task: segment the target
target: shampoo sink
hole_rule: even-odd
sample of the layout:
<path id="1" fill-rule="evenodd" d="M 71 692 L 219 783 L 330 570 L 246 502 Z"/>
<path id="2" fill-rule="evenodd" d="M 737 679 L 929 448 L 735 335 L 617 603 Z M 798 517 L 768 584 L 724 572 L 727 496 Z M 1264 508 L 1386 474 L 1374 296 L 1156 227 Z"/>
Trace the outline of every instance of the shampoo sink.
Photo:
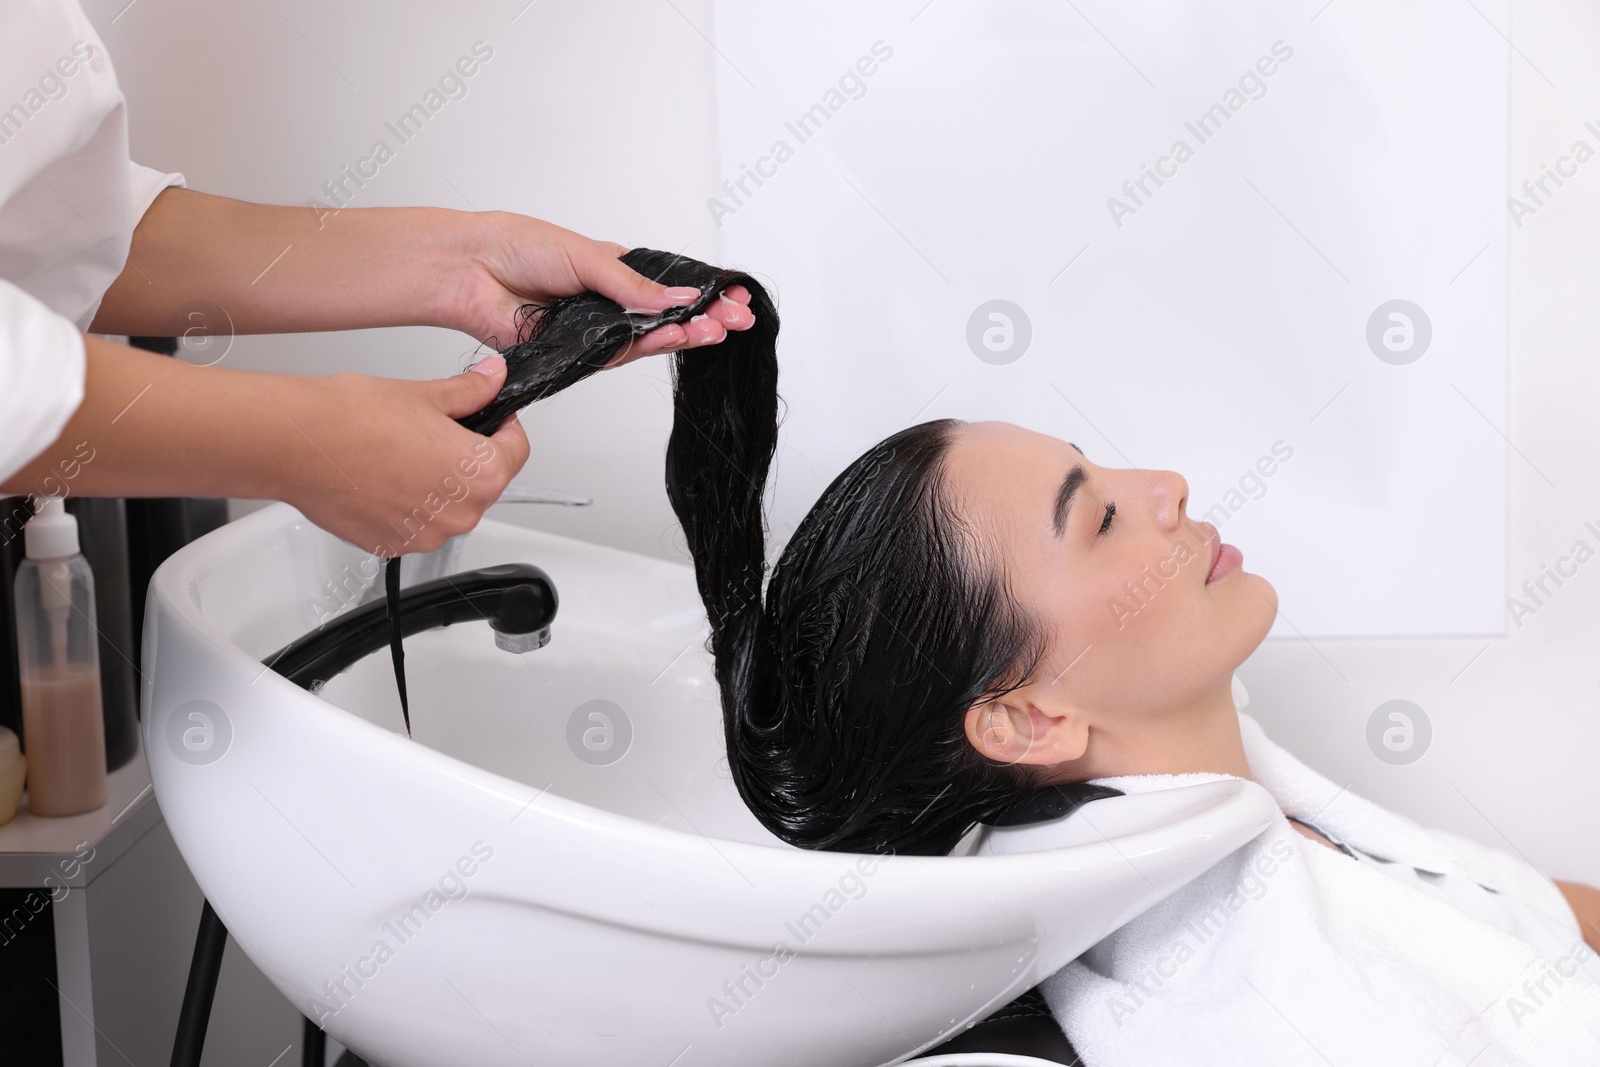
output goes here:
<path id="1" fill-rule="evenodd" d="M 154 576 L 147 605 L 143 730 L 154 786 L 173 837 L 203 891 L 241 948 L 294 1005 L 359 1054 L 386 1067 L 885 1065 L 913 1056 L 1002 1005 L 1262 831 L 1277 814 L 1268 794 L 1238 780 L 1093 802 L 1072 816 L 1084 829 L 1071 846 L 999 855 L 936 857 L 865 856 L 794 849 L 772 836 L 747 811 L 729 779 L 701 608 L 690 568 L 486 520 L 461 544 L 460 568 L 532 563 L 549 575 L 562 600 L 548 646 L 526 651 L 498 647 L 488 621 L 462 622 L 406 639 L 413 739 L 406 739 L 387 652 L 371 655 L 312 694 L 262 666 L 261 660 L 355 603 L 374 575 L 371 560 L 277 504 L 210 534 L 175 554 Z"/>

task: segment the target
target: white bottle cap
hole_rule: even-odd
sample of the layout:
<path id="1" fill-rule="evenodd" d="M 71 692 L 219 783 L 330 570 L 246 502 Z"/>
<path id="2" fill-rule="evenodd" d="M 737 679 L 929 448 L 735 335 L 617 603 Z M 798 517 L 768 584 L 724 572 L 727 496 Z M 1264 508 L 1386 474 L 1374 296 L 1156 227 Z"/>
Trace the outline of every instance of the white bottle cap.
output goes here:
<path id="1" fill-rule="evenodd" d="M 47 497 L 39 499 L 36 512 L 25 526 L 26 554 L 29 559 L 55 559 L 77 555 L 79 551 L 79 532 L 76 518 L 64 510 L 64 497 Z"/>

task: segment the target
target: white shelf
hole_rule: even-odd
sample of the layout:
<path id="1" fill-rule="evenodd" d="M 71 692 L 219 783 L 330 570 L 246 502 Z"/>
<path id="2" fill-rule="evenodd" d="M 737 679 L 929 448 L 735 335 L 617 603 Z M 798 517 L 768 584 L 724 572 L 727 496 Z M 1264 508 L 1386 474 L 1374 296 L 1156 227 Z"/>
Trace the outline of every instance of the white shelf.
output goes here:
<path id="1" fill-rule="evenodd" d="M 27 809 L 27 797 L 13 820 L 0 827 L 0 887 L 86 886 L 161 819 L 141 745 L 133 759 L 108 777 L 108 802 L 100 808 L 80 815 L 54 818 L 34 816 Z M 93 848 L 92 857 L 80 863 L 62 863 L 87 848 Z"/>

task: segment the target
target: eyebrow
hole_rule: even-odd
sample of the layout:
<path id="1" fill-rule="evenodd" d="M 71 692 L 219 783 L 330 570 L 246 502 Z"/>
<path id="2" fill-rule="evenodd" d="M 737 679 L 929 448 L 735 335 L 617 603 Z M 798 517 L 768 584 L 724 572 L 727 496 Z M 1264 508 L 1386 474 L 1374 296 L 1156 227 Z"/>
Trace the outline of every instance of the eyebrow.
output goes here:
<path id="1" fill-rule="evenodd" d="M 1074 497 L 1086 478 L 1086 474 L 1082 465 L 1074 465 L 1066 474 L 1056 494 L 1053 513 L 1053 525 L 1055 534 L 1058 538 L 1063 534 Z"/>

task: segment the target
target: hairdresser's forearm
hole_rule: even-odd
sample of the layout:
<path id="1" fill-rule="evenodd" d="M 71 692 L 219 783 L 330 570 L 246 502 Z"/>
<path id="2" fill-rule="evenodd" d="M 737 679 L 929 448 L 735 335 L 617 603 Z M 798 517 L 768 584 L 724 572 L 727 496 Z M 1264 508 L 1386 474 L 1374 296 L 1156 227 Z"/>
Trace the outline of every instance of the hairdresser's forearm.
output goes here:
<path id="1" fill-rule="evenodd" d="M 85 398 L 56 441 L 0 487 L 5 494 L 112 496 L 214 496 L 280 500 L 292 504 L 317 525 L 354 545 L 386 555 L 431 550 L 472 528 L 528 459 L 528 440 L 514 417 L 486 438 L 461 427 L 457 419 L 483 408 L 506 381 L 506 362 L 496 354 L 455 376 L 418 382 L 347 374 L 313 377 L 265 374 L 194 365 L 86 336 Z"/>
<path id="2" fill-rule="evenodd" d="M 460 326 L 452 319 L 477 231 L 493 229 L 489 219 L 438 208 L 369 208 L 317 212 L 311 208 L 255 204 L 171 187 L 160 194 L 135 229 L 128 263 L 106 294 L 90 329 L 98 333 L 169 336 L 198 328 L 206 332 L 266 333 L 323 331 L 404 325 Z M 217 305 L 231 322 L 212 323 L 200 300 Z"/>
<path id="3" fill-rule="evenodd" d="M 291 464 L 310 448 L 280 412 L 296 409 L 296 392 L 314 380 L 193 366 L 177 360 L 127 348 L 96 337 L 86 337 L 86 397 L 57 440 L 0 488 L 5 494 L 151 496 L 231 496 L 251 498 L 282 498 Z"/>

